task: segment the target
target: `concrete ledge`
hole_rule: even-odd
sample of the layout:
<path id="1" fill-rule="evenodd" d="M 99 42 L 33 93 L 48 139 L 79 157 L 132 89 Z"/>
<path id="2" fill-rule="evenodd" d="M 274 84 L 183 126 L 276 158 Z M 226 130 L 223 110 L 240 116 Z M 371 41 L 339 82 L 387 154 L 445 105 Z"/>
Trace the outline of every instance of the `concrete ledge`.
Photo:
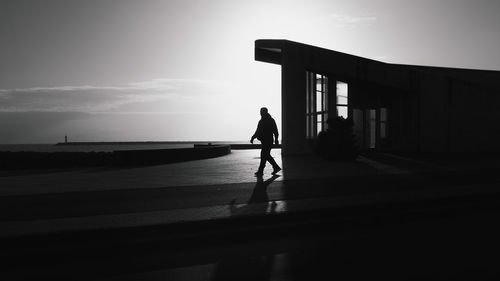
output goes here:
<path id="1" fill-rule="evenodd" d="M 65 168 L 123 165 L 150 165 L 170 163 L 219 157 L 231 153 L 231 145 L 212 145 L 198 146 L 196 145 L 192 148 L 164 149 L 126 150 L 119 150 L 111 152 L 0 152 L 0 170 L 38 169 L 43 168 Z"/>
<path id="2" fill-rule="evenodd" d="M 231 153 L 231 145 L 211 145 L 201 146 L 195 145 L 194 148 L 165 149 L 151 150 L 131 150 L 113 151 L 113 165 L 139 165 L 160 164 L 203 159 L 219 157 Z"/>

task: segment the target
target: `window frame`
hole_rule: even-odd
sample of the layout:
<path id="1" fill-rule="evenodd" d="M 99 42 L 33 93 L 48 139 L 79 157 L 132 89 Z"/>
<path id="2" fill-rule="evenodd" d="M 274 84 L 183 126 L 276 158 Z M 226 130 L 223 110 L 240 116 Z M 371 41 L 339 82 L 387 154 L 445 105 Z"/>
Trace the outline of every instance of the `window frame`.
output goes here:
<path id="1" fill-rule="evenodd" d="M 313 139 L 317 137 L 320 132 L 327 129 L 327 122 L 329 111 L 329 78 L 327 75 L 310 71 L 306 71 L 306 139 Z"/>

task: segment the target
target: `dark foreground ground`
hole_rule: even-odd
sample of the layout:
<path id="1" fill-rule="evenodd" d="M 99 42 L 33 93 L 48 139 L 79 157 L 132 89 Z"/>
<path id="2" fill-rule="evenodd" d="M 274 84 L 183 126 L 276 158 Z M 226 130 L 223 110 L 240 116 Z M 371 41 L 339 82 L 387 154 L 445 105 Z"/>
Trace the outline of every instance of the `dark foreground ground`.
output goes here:
<path id="1" fill-rule="evenodd" d="M 28 192 L 0 196 L 2 236 L 0 240 L 2 251 L 1 280 L 32 280 L 36 278 L 67 280 L 290 280 L 343 279 L 353 280 L 378 278 L 400 280 L 447 279 L 498 279 L 500 255 L 500 208 L 499 177 L 496 161 L 476 159 L 474 164 L 436 162 L 429 158 L 419 159 L 385 155 L 371 155 L 356 164 L 329 164 L 326 175 L 315 174 L 313 169 L 299 178 L 284 174 L 279 177 L 265 176 L 263 181 L 181 186 L 95 190 L 44 193 Z M 313 159 L 300 159 L 310 167 L 323 162 Z M 297 163 L 283 161 L 283 166 L 292 171 L 297 168 Z M 10 179 L 20 187 L 22 179 Z"/>

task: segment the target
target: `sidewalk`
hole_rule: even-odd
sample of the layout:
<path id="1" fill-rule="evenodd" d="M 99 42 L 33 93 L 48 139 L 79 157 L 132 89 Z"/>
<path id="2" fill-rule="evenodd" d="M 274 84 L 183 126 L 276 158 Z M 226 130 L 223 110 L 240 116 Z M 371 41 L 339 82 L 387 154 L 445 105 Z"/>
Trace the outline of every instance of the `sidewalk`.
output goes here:
<path id="1" fill-rule="evenodd" d="M 23 172 L 17 175 L 13 172 L 6 172 L 0 175 L 0 196 L 97 191 L 159 188 L 189 186 L 208 186 L 220 184 L 254 183 L 256 179 L 254 175 L 259 164 L 260 158 L 259 150 L 233 150 L 231 154 L 216 158 L 170 164 L 124 168 L 109 168 L 103 167 L 61 170 L 52 170 Z M 275 149 L 271 152 L 275 159 L 283 168 L 277 181 L 292 179 L 307 179 L 342 176 L 402 172 L 392 167 L 386 167 L 366 161 L 362 161 L 354 163 L 323 161 L 313 156 L 291 157 L 283 162 L 280 149 Z M 267 167 L 265 176 L 270 176 L 271 168 Z"/>
<path id="2" fill-rule="evenodd" d="M 279 149 L 272 152 L 284 169 L 278 177 L 273 177 L 268 167 L 262 181 L 252 176 L 258 165 L 259 150 L 235 150 L 232 154 L 219 158 L 166 165 L 124 169 L 94 169 L 27 173 L 0 176 L 0 243 L 4 262 L 0 268 L 1 276 L 7 280 L 30 280 L 43 278 L 54 280 L 308 280 L 331 276 L 361 279 L 370 276 L 395 276 L 389 279 L 424 279 L 433 276 L 463 276 L 466 272 L 472 278 L 498 276 L 498 259 L 493 258 L 499 249 L 497 222 L 500 215 L 499 170 L 497 158 L 479 159 L 468 163 L 457 161 L 435 162 L 433 158 L 419 159 L 398 155 L 370 153 L 359 157 L 355 163 L 329 162 L 313 157 L 279 157 Z"/>
<path id="3" fill-rule="evenodd" d="M 259 181 L 253 175 L 258 165 L 259 150 L 235 150 L 229 155 L 218 158 L 164 165 L 122 169 L 87 169 L 0 177 L 0 238 L 71 232 L 151 226 L 187 222 L 227 219 L 245 216 L 261 216 L 381 204 L 393 202 L 406 202 L 476 194 L 495 194 L 498 181 L 496 174 L 477 176 L 474 164 L 469 167 L 439 164 L 386 154 L 373 154 L 368 157 L 360 156 L 356 162 L 327 162 L 312 156 L 281 158 L 278 150 L 273 150 L 273 154 L 283 170 L 278 177 L 271 177 L 269 167 L 263 181 Z M 492 164 L 491 169 L 499 168 Z"/>

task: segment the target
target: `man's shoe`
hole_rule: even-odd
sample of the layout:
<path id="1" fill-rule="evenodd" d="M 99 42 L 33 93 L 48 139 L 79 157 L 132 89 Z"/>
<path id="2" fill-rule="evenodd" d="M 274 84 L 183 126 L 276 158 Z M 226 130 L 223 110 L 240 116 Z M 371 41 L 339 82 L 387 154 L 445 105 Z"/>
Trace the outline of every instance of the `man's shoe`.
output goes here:
<path id="1" fill-rule="evenodd" d="M 272 174 L 275 174 L 282 170 L 280 167 L 275 167 L 273 170 Z"/>
<path id="2" fill-rule="evenodd" d="M 261 171 L 257 171 L 256 173 L 255 171 L 255 176 L 260 177 L 264 176 L 263 175 L 263 172 Z"/>

